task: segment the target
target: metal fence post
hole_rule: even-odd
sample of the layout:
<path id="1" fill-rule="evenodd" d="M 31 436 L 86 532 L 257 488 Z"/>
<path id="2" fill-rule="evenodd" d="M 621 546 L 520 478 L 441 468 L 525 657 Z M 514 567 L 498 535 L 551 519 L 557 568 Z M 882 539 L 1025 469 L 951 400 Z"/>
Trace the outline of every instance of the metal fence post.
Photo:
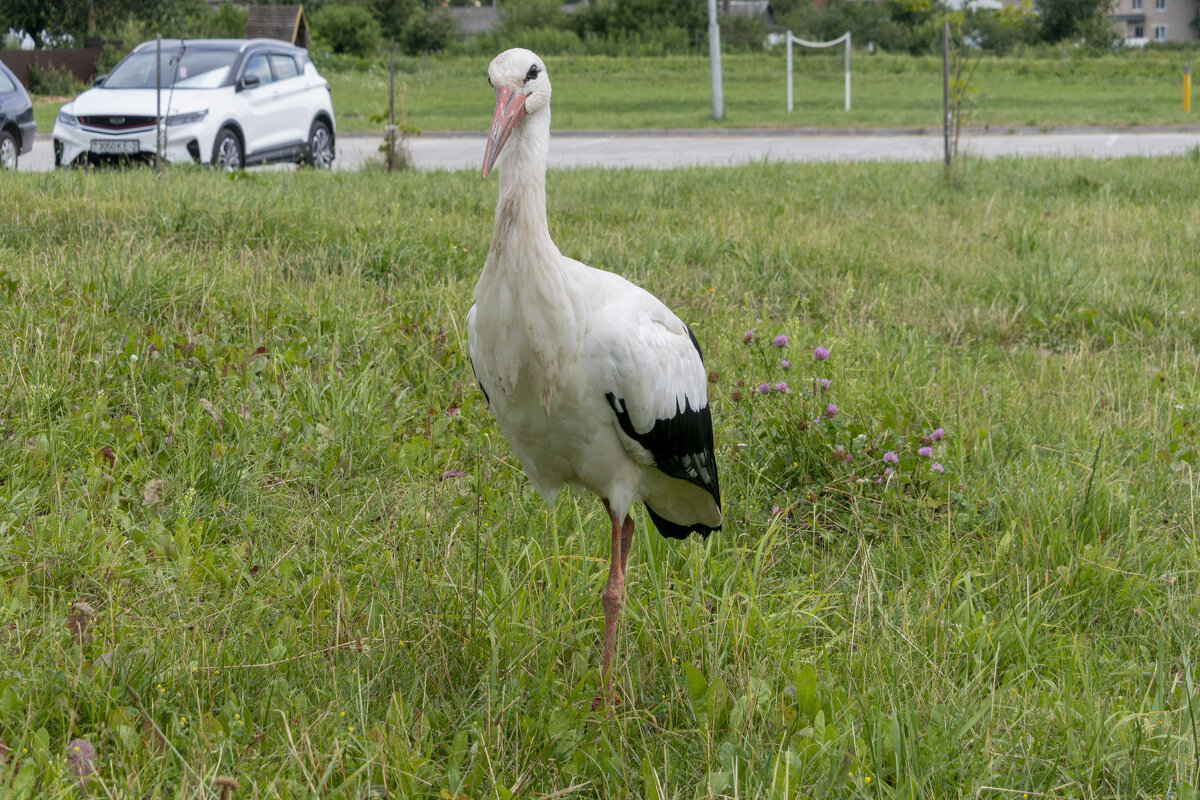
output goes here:
<path id="1" fill-rule="evenodd" d="M 161 109 L 161 91 L 162 87 L 161 78 L 162 37 L 160 32 L 156 37 L 156 136 L 155 165 L 156 171 L 161 178 L 163 170 L 163 125 Z"/>
<path id="2" fill-rule="evenodd" d="M 950 41 L 950 25 L 947 19 L 943 25 L 943 118 L 944 140 L 944 158 L 946 166 L 949 167 L 951 163 L 950 134 L 949 69 Z"/>
<path id="3" fill-rule="evenodd" d="M 787 110 L 790 114 L 794 108 L 793 99 L 793 53 L 792 32 L 789 30 L 786 35 L 787 39 Z"/>

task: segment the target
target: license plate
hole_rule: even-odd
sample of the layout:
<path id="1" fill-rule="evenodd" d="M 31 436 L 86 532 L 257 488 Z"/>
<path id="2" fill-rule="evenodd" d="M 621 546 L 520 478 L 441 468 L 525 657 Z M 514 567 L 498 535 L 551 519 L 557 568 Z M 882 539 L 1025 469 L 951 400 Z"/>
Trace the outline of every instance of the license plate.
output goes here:
<path id="1" fill-rule="evenodd" d="M 92 140 L 90 144 L 90 149 L 92 153 L 107 154 L 121 154 L 128 155 L 137 154 L 140 148 L 140 144 L 138 140 Z"/>

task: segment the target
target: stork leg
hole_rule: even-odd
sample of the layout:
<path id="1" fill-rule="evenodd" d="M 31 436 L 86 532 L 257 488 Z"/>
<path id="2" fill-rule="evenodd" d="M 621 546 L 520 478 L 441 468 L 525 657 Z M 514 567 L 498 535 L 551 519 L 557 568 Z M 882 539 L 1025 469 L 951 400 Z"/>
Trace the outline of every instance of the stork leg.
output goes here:
<path id="1" fill-rule="evenodd" d="M 611 689 L 611 663 L 615 650 L 617 624 L 621 607 L 626 566 L 635 526 L 631 517 L 618 515 L 606 499 L 602 501 L 609 515 L 612 529 L 612 540 L 608 581 L 602 593 L 602 603 L 605 615 L 605 630 L 602 663 L 603 687 L 593 700 L 592 711 L 596 710 L 606 703 L 619 701 L 619 697 Z"/>

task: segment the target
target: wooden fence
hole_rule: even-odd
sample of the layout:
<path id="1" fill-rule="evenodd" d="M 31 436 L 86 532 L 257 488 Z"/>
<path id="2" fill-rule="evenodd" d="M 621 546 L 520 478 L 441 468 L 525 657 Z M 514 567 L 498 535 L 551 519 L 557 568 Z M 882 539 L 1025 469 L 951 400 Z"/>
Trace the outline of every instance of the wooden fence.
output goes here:
<path id="1" fill-rule="evenodd" d="M 31 65 L 41 70 L 57 69 L 70 71 L 79 82 L 90 83 L 96 75 L 96 63 L 103 50 L 99 46 L 79 49 L 27 50 L 0 50 L 0 61 L 10 68 L 25 87 L 29 86 Z"/>

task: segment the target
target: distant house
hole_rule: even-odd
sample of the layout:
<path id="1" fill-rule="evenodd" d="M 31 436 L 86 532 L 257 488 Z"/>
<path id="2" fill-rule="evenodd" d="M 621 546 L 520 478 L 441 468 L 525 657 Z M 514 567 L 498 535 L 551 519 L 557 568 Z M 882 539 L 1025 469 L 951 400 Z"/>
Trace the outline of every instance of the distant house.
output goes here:
<path id="1" fill-rule="evenodd" d="M 305 48 L 310 44 L 309 26 L 302 5 L 257 5 L 249 8 L 244 38 L 268 38 L 280 40 Z"/>
<path id="2" fill-rule="evenodd" d="M 1117 0 L 1109 16 L 1113 22 L 1119 35 L 1124 37 L 1126 45 L 1141 46 L 1150 42 L 1195 41 L 1198 37 L 1196 23 L 1200 7 L 1200 0 Z"/>

